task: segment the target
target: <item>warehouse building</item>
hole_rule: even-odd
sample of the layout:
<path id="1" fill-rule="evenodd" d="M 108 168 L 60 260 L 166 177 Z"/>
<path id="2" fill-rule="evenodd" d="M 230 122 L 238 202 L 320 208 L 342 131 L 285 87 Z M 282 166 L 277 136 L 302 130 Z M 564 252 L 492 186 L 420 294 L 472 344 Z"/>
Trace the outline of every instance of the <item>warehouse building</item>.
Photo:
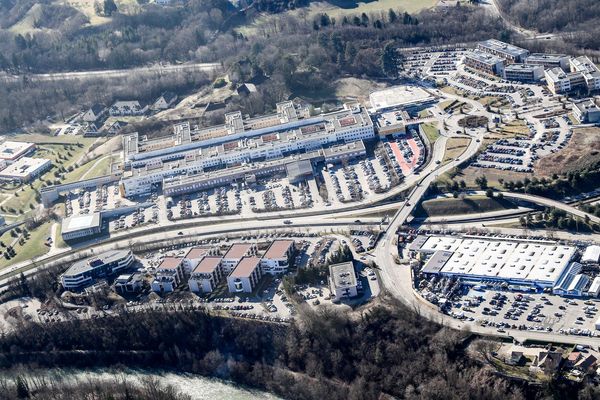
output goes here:
<path id="1" fill-rule="evenodd" d="M 352 262 L 346 262 L 344 263 L 329 265 L 329 284 L 334 303 L 335 302 L 339 302 L 344 299 L 352 298 L 358 296 L 358 282 L 355 270 Z"/>
<path id="2" fill-rule="evenodd" d="M 583 263 L 599 263 L 600 261 L 600 246 L 598 245 L 589 245 L 591 246 L 587 246 L 582 256 L 581 261 Z"/>
<path id="3" fill-rule="evenodd" d="M 485 53 L 478 50 L 473 51 L 469 52 L 465 55 L 464 62 L 465 65 L 476 70 L 487 73 L 493 75 L 503 76 L 504 72 L 504 59 L 491 54 Z"/>
<path id="4" fill-rule="evenodd" d="M 552 242 L 520 240 L 510 240 L 471 236 L 458 237 L 448 236 L 427 236 L 418 240 L 416 246 L 409 246 L 409 251 L 413 256 L 418 255 L 428 259 L 423 269 L 424 273 L 437 274 L 460 278 L 464 281 L 474 283 L 483 281 L 503 282 L 509 284 L 529 286 L 535 288 L 553 288 L 562 278 L 576 251 L 575 247 L 558 245 Z"/>
<path id="5" fill-rule="evenodd" d="M 505 60 L 509 63 L 523 63 L 529 55 L 529 51 L 525 49 L 494 39 L 490 39 L 478 43 L 477 48 L 483 52 L 499 57 Z"/>
<path id="6" fill-rule="evenodd" d="M 52 164 L 49 159 L 39 158 L 21 157 L 16 161 L 0 171 L 0 180 L 11 181 L 22 183 L 29 182 L 42 174 L 51 168 Z"/>
<path id="7" fill-rule="evenodd" d="M 538 65 L 520 64 L 509 64 L 504 69 L 504 78 L 509 81 L 530 82 L 536 82 L 540 80 L 544 77 L 544 67 Z"/>
<path id="8" fill-rule="evenodd" d="M 108 277 L 131 266 L 135 260 L 131 251 L 127 250 L 116 250 L 103 253 L 97 256 L 91 257 L 74 263 L 61 277 L 61 283 L 65 290 L 77 290 L 91 285 L 99 278 L 103 278 Z"/>
<path id="9" fill-rule="evenodd" d="M 587 292 L 588 296 L 596 298 L 600 295 L 600 276 L 596 276 L 598 277 L 595 277 Z"/>

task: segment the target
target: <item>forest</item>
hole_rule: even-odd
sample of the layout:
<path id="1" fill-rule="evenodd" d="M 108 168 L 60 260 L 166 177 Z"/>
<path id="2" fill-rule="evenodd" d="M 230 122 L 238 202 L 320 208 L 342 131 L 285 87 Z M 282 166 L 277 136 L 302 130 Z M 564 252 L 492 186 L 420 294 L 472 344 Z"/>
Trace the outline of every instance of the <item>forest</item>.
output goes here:
<path id="1" fill-rule="evenodd" d="M 386 395 L 401 399 L 479 399 L 493 400 L 570 398 L 591 399 L 600 394 L 593 385 L 582 388 L 558 381 L 552 381 L 541 389 L 518 386 L 497 376 L 492 371 L 465 355 L 464 347 L 470 338 L 469 333 L 450 330 L 420 317 L 417 312 L 390 300 L 383 305 L 376 306 L 353 317 L 325 307 L 317 311 L 302 309 L 298 321 L 289 326 L 214 316 L 199 310 L 127 312 L 94 320 L 76 320 L 41 326 L 30 322 L 24 324 L 18 331 L 4 334 L 0 339 L 0 366 L 4 368 L 20 364 L 27 365 L 79 368 L 122 365 L 133 367 L 173 369 L 226 379 L 275 393 L 288 399 L 379 399 Z"/>

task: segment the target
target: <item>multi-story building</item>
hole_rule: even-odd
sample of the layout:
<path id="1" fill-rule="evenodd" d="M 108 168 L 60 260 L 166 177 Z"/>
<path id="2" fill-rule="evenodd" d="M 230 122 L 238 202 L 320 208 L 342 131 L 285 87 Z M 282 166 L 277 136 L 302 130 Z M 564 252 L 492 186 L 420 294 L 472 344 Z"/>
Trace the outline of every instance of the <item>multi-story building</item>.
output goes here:
<path id="1" fill-rule="evenodd" d="M 143 279 L 141 273 L 135 273 L 131 274 L 126 274 L 118 276 L 115 280 L 114 285 L 116 292 L 122 295 L 136 293 L 142 289 L 143 285 Z"/>
<path id="2" fill-rule="evenodd" d="M 245 243 L 234 243 L 228 250 L 225 254 L 222 259 L 222 264 L 224 272 L 228 274 L 232 272 L 243 257 L 250 256 L 255 256 L 257 253 L 257 249 L 255 244 Z"/>
<path id="3" fill-rule="evenodd" d="M 148 140 L 135 134 L 123 136 L 123 145 L 126 170 L 122 179 L 122 188 L 125 196 L 133 196 L 149 192 L 153 185 L 161 184 L 165 179 L 176 177 L 202 174 L 208 169 L 213 170 L 233 166 L 278 159 L 297 153 L 318 150 L 335 144 L 358 141 L 375 137 L 374 126 L 367 111 L 359 105 L 346 105 L 343 110 L 312 117 L 308 114 L 300 113 L 291 102 L 278 104 L 278 117 L 269 116 L 256 119 L 244 120 L 240 113 L 226 114 L 226 125 L 202 130 L 197 128 L 192 130 L 189 124 L 177 125 L 173 136 L 157 140 Z"/>
<path id="4" fill-rule="evenodd" d="M 294 251 L 294 240 L 274 240 L 271 244 L 261 259 L 261 266 L 263 274 L 279 274 L 287 272 L 292 255 Z"/>
<path id="5" fill-rule="evenodd" d="M 151 284 L 151 288 L 154 292 L 165 293 L 171 292 L 175 290 L 183 280 L 185 276 L 183 266 L 183 259 L 176 257 L 165 257 L 161 263 L 157 268 L 155 278 Z"/>
<path id="6" fill-rule="evenodd" d="M 329 284 L 334 303 L 345 299 L 356 297 L 358 294 L 358 283 L 355 270 L 352 262 L 346 262 L 344 263 L 329 265 Z"/>
<path id="7" fill-rule="evenodd" d="M 214 257 L 208 256 L 203 259 L 198 264 L 192 272 L 189 280 L 188 281 L 189 287 L 192 292 L 204 294 L 212 292 L 223 278 L 224 274 L 221 262 L 222 258 L 220 257 Z"/>
<path id="8" fill-rule="evenodd" d="M 491 54 L 485 53 L 479 50 L 475 50 L 466 53 L 464 60 L 464 64 L 472 68 L 489 74 L 501 76 L 503 75 L 504 67 L 504 59 Z"/>
<path id="9" fill-rule="evenodd" d="M 227 278 L 229 292 L 234 293 L 238 293 L 242 292 L 247 293 L 251 293 L 259 282 L 262 276 L 262 272 L 260 266 L 260 258 L 256 257 L 244 257 L 239 262 L 235 268 Z"/>
<path id="10" fill-rule="evenodd" d="M 0 136 L 0 160 L 5 161 L 8 165 L 13 163 L 22 157 L 32 153 L 36 150 L 36 146 L 34 143 L 11 141 L 6 140 L 4 136 Z"/>
<path id="11" fill-rule="evenodd" d="M 477 48 L 484 52 L 501 58 L 507 61 L 507 63 L 523 63 L 529 54 L 529 51 L 525 49 L 494 39 L 490 39 L 485 41 L 479 42 Z"/>
<path id="12" fill-rule="evenodd" d="M 579 72 L 572 72 L 568 73 L 559 68 L 554 68 L 545 71 L 546 84 L 551 92 L 555 94 L 567 93 L 586 86 L 586 83 L 583 75 Z"/>
<path id="13" fill-rule="evenodd" d="M 0 180 L 19 182 L 20 183 L 28 182 L 41 175 L 52 167 L 52 163 L 50 159 L 39 158 L 21 157 L 16 161 L 0 171 Z"/>
<path id="14" fill-rule="evenodd" d="M 544 67 L 539 65 L 525 64 L 509 64 L 504 69 L 504 78 L 510 81 L 531 82 L 536 82 L 540 80 L 544 77 Z"/>
<path id="15" fill-rule="evenodd" d="M 203 247 L 197 246 L 189 249 L 183 259 L 183 266 L 184 272 L 188 277 L 196 267 L 205 257 L 215 253 L 210 247 Z"/>
<path id="16" fill-rule="evenodd" d="M 132 265 L 135 259 L 131 251 L 125 250 L 116 250 L 103 253 L 97 256 L 91 257 L 74 263 L 61 277 L 61 283 L 65 290 L 77 290 L 93 284 L 99 278 L 104 278 L 113 275 L 122 270 L 127 268 Z"/>
<path id="17" fill-rule="evenodd" d="M 581 56 L 576 58 L 571 59 L 570 62 L 571 72 L 577 72 L 582 74 L 586 84 L 588 91 L 595 91 L 600 89 L 600 71 L 596 65 L 586 56 Z"/>
<path id="18" fill-rule="evenodd" d="M 593 99 L 586 99 L 582 100 L 573 102 L 573 107 L 572 111 L 574 116 L 582 123 L 597 123 L 600 119 L 600 109 L 594 101 Z"/>
<path id="19" fill-rule="evenodd" d="M 560 68 L 566 71 L 569 67 L 570 56 L 562 54 L 533 53 L 526 58 L 525 63 L 529 65 L 536 65 L 544 67 L 546 69 L 556 68 Z"/>

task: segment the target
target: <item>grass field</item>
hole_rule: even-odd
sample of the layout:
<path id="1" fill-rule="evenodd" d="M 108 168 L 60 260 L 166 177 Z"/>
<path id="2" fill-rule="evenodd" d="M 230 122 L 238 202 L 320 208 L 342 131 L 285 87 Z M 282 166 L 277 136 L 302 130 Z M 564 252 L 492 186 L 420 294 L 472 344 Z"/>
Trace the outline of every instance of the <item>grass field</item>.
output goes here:
<path id="1" fill-rule="evenodd" d="M 62 182 L 65 183 L 75 182 L 81 180 L 87 179 L 91 179 L 97 177 L 110 173 L 110 167 L 113 160 L 111 156 L 107 156 L 102 159 L 98 158 L 91 160 L 72 171 L 66 174 Z"/>
<path id="2" fill-rule="evenodd" d="M 508 123 L 501 127 L 501 132 L 506 134 L 513 135 L 529 135 L 530 131 L 526 123 L 522 120 L 516 120 Z"/>
<path id="3" fill-rule="evenodd" d="M 478 196 L 467 196 L 463 198 L 444 198 L 428 200 L 421 203 L 415 211 L 415 217 L 422 217 L 450 215 L 457 215 L 488 212 L 514 208 L 518 207 L 515 204 L 505 199 L 487 198 L 489 197 L 477 195 Z"/>
<path id="4" fill-rule="evenodd" d="M 453 137 L 448 139 L 446 143 L 446 148 L 444 154 L 443 162 L 444 164 L 451 161 L 456 158 L 460 156 L 467 148 L 471 142 L 470 138 L 457 137 Z"/>
<path id="5" fill-rule="evenodd" d="M 6 260 L 4 257 L 0 257 L 0 269 L 4 268 L 8 266 L 40 256 L 48 252 L 49 248 L 44 244 L 48 236 L 50 236 L 50 228 L 53 222 L 46 222 L 30 232 L 30 237 L 23 245 L 15 244 L 14 249 L 17 255 L 10 260 Z M 8 245 L 15 239 L 7 232 L 0 237 L 1 241 Z"/>
<path id="6" fill-rule="evenodd" d="M 504 188 L 500 180 L 505 181 L 515 181 L 522 180 L 526 177 L 530 179 L 533 177 L 533 173 L 528 173 L 509 171 L 503 171 L 490 168 L 467 167 L 463 170 L 459 171 L 454 180 L 464 180 L 468 188 L 474 188 L 479 189 L 478 185 L 475 184 L 475 179 L 481 176 L 485 176 L 488 181 L 488 187 L 499 189 Z M 444 184 L 450 180 L 449 174 L 445 174 L 440 177 L 439 182 Z"/>
<path id="7" fill-rule="evenodd" d="M 420 125 L 423 133 L 424 131 L 424 133 L 432 145 L 440 136 L 440 134 L 437 125 L 437 123 L 428 123 Z"/>

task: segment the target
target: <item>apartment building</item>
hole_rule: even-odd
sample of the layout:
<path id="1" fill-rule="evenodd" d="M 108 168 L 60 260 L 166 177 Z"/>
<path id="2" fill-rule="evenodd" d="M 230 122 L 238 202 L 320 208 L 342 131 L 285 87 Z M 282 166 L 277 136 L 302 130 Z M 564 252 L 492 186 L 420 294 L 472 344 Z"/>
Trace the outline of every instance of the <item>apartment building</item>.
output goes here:
<path id="1" fill-rule="evenodd" d="M 464 60 L 464 64 L 469 67 L 479 71 L 493 75 L 503 76 L 504 70 L 504 64 L 505 60 L 501 58 L 494 55 L 483 52 L 479 50 L 475 50 L 466 53 Z"/>
<path id="2" fill-rule="evenodd" d="M 499 57 L 507 61 L 507 63 L 522 63 L 529 55 L 529 51 L 525 49 L 494 39 L 490 39 L 478 43 L 477 48 L 483 52 Z"/>
<path id="3" fill-rule="evenodd" d="M 207 256 L 201 260 L 192 272 L 188 281 L 190 291 L 201 294 L 211 293 L 223 278 L 224 277 L 224 273 L 222 265 L 222 258 L 220 257 Z"/>
<path id="4" fill-rule="evenodd" d="M 196 246 L 189 249 L 183 259 L 183 266 L 184 272 L 188 277 L 194 269 L 205 257 L 209 255 L 213 255 L 216 253 L 211 247 L 201 246 Z"/>
<path id="5" fill-rule="evenodd" d="M 236 243 L 231 246 L 225 254 L 222 259 L 222 264 L 224 272 L 228 274 L 232 272 L 236 267 L 242 258 L 249 256 L 255 256 L 257 253 L 257 249 L 255 244 L 245 243 Z"/>
<path id="6" fill-rule="evenodd" d="M 166 293 L 174 291 L 178 287 L 185 277 L 183 266 L 183 259 L 178 257 L 165 257 L 161 263 L 157 268 L 155 278 L 151 284 L 152 291 L 160 293 Z"/>
<path id="7" fill-rule="evenodd" d="M 227 278 L 228 288 L 230 293 L 251 293 L 255 288 L 262 276 L 262 272 L 260 266 L 261 262 L 260 258 L 252 256 L 253 257 L 245 257 L 241 259 L 235 268 Z"/>
<path id="8" fill-rule="evenodd" d="M 134 263 L 135 259 L 131 251 L 127 250 L 115 250 L 103 253 L 99 255 L 82 260 L 75 263 L 61 276 L 61 281 L 62 285 L 65 290 L 78 290 L 94 284 L 98 278 L 105 278 L 114 275 L 118 272 L 129 267 Z"/>
<path id="9" fill-rule="evenodd" d="M 269 274 L 273 275 L 286 273 L 288 269 L 291 257 L 293 256 L 294 250 L 294 240 L 274 240 L 271 244 L 261 259 L 261 266 L 263 274 Z"/>
<path id="10" fill-rule="evenodd" d="M 544 67 L 539 65 L 523 64 L 509 64 L 504 69 L 504 78 L 510 81 L 531 82 L 536 82 L 540 80 L 544 77 Z"/>

